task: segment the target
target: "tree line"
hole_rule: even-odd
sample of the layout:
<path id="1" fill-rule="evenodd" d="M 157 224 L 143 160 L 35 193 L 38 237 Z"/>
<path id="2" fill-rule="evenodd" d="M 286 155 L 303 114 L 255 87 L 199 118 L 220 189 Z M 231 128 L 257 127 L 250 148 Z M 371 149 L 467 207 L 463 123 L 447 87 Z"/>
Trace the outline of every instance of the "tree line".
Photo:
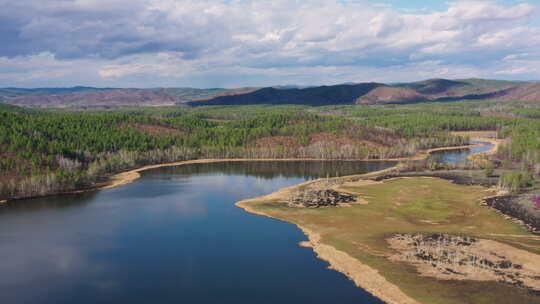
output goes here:
<path id="1" fill-rule="evenodd" d="M 42 195 L 93 186 L 110 174 L 144 165 L 200 158 L 309 158 L 332 159 L 379 159 L 411 156 L 423 149 L 445 146 L 454 146 L 466 144 L 469 139 L 450 135 L 449 131 L 476 130 L 499 130 L 502 136 L 512 137 L 511 144 L 500 152 L 506 157 L 522 161 L 526 170 L 538 170 L 538 143 L 539 127 L 535 119 L 517 118 L 483 117 L 475 108 L 466 104 L 463 109 L 441 106 L 436 108 L 391 106 L 358 108 L 349 106 L 314 108 L 299 106 L 286 106 L 204 107 L 196 108 L 128 109 L 98 112 L 58 112 L 32 111 L 11 107 L 0 107 L 0 198 Z M 273 142 L 281 137 L 287 140 Z M 271 143 L 261 145 L 260 141 Z"/>

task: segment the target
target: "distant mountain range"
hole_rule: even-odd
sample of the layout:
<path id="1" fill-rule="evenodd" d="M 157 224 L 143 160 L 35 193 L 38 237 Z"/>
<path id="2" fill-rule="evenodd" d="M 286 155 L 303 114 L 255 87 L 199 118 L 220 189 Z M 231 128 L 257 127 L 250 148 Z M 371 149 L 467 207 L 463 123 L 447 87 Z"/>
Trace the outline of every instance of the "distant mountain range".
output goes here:
<path id="1" fill-rule="evenodd" d="M 22 89 L 18 88 L 0 88 L 0 102 L 19 106 L 43 108 L 66 108 L 93 109 L 123 107 L 188 105 L 192 106 L 213 105 L 285 104 L 301 104 L 319 106 L 324 105 L 410 103 L 433 101 L 447 101 L 468 99 L 477 100 L 518 101 L 540 101 L 540 82 L 524 82 L 478 79 L 462 79 L 458 80 L 438 79 L 431 79 L 425 81 L 393 84 L 373 83 L 352 83 L 328 86 L 303 87 L 285 86 L 258 88 L 221 89 L 165 88 L 148 89 L 102 88 L 83 87 Z"/>
<path id="2" fill-rule="evenodd" d="M 432 101 L 446 101 L 470 99 L 474 100 L 525 101 L 540 101 L 540 83 L 534 82 L 522 82 L 476 79 L 451 80 L 443 79 L 432 79 L 418 82 L 394 84 L 370 83 L 348 84 L 303 88 L 282 89 L 278 88 L 265 88 L 244 94 L 240 94 L 232 96 L 220 96 L 207 100 L 187 103 L 194 106 L 201 105 L 230 105 L 253 104 L 305 104 L 319 106 L 341 104 L 369 104 L 410 103 Z"/>
<path id="3" fill-rule="evenodd" d="M 24 107 L 43 108 L 66 108 L 89 109 L 101 109 L 123 107 L 156 106 L 173 106 L 191 101 L 202 100 L 208 100 L 218 96 L 224 96 L 234 94 L 245 94 L 253 91 L 253 88 L 225 89 L 218 88 L 212 89 L 175 88 L 138 89 L 126 88 L 104 88 L 82 87 L 74 87 L 72 88 L 43 88 L 31 89 L 9 88 L 0 88 L 0 102 Z"/>

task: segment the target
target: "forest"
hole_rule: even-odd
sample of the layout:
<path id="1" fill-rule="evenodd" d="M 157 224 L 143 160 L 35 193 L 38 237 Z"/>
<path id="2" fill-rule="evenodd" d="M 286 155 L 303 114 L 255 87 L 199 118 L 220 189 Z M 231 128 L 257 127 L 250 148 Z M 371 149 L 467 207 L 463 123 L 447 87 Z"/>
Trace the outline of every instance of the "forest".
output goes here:
<path id="1" fill-rule="evenodd" d="M 388 159 L 412 156 L 425 149 L 447 146 L 458 146 L 468 143 L 468 138 L 453 136 L 451 131 L 486 130 L 497 130 L 500 137 L 510 138 L 510 142 L 499 150 L 496 158 L 508 167 L 515 168 L 534 175 L 540 173 L 540 121 L 536 117 L 540 109 L 534 104 L 526 105 L 509 103 L 503 106 L 499 103 L 464 101 L 448 103 L 427 103 L 415 105 L 337 106 L 314 107 L 298 105 L 268 106 L 270 105 L 142 108 L 126 108 L 109 111 L 69 111 L 33 110 L 0 104 L 0 200 L 44 195 L 94 187 L 104 182 L 109 175 L 145 165 L 201 158 L 258 158 L 373 159 Z M 503 180 L 511 184 L 513 179 L 510 175 Z"/>

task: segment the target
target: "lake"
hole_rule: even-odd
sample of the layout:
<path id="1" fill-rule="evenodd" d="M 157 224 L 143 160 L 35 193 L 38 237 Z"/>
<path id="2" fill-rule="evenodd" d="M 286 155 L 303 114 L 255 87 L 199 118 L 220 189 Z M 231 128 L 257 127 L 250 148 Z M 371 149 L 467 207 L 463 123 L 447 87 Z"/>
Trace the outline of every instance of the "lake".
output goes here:
<path id="1" fill-rule="evenodd" d="M 307 238 L 294 225 L 247 213 L 233 204 L 237 201 L 270 193 L 280 188 L 300 183 L 314 178 L 370 172 L 394 166 L 394 162 L 234 162 L 228 163 L 197 164 L 144 171 L 141 178 L 132 184 L 107 190 L 13 202 L 0 208 L 0 303 L 275 303 L 383 303 L 355 285 L 342 274 L 328 269 L 328 264 L 316 258 L 311 249 L 297 246 Z M 455 163 L 463 161 L 469 153 L 487 151 L 490 145 L 472 149 L 438 152 L 434 155 L 440 162 Z"/>
<path id="2" fill-rule="evenodd" d="M 481 144 L 481 146 L 471 148 L 454 150 L 445 150 L 432 153 L 430 157 L 434 161 L 439 163 L 454 164 L 463 164 L 467 162 L 467 157 L 471 154 L 484 152 L 488 151 L 493 148 L 494 145 L 488 142 L 472 141 L 471 144 Z"/>
<path id="3" fill-rule="evenodd" d="M 247 213 L 233 204 L 237 201 L 258 196 L 314 178 L 374 171 L 392 166 L 392 162 L 242 162 L 230 163 L 197 164 L 143 171 L 142 178 L 131 184 L 109 190 L 13 202 L 0 209 L 0 303 L 283 303 L 382 303 L 356 286 L 342 274 L 328 269 L 327 263 L 317 259 L 311 249 L 297 246 L 307 238 L 294 225 Z"/>

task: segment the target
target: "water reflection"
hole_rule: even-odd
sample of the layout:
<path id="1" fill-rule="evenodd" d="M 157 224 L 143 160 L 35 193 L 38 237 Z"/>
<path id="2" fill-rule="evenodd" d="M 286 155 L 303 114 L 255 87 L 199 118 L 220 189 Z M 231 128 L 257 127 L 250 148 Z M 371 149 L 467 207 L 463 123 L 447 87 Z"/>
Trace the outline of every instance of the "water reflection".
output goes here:
<path id="1" fill-rule="evenodd" d="M 0 209 L 0 302 L 5 303 L 175 303 L 181 302 L 194 303 L 327 303 L 339 299 L 340 303 L 380 303 L 337 272 L 326 269 L 326 263 L 315 258 L 311 250 L 296 245 L 305 238 L 297 228 L 289 224 L 249 214 L 234 206 L 235 201 L 260 195 L 313 178 L 339 173 L 350 174 L 390 167 L 391 163 L 380 164 L 292 162 L 282 163 L 256 162 L 193 165 L 173 168 L 166 168 L 145 172 L 141 179 L 132 184 L 105 191 L 16 202 Z"/>
<path id="2" fill-rule="evenodd" d="M 493 148 L 493 144 L 486 142 L 481 142 L 475 141 L 470 144 L 482 144 L 481 146 L 465 149 L 451 150 L 447 150 L 435 152 L 431 154 L 430 159 L 435 162 L 449 164 L 463 164 L 467 163 L 468 159 L 467 159 L 470 154 L 477 153 L 485 152 L 490 150 Z"/>
<path id="3" fill-rule="evenodd" d="M 219 172 L 224 175 L 237 175 L 252 176 L 267 179 L 271 179 L 277 177 L 298 177 L 306 179 L 313 179 L 323 177 L 329 177 L 349 175 L 360 173 L 370 172 L 393 166 L 397 163 L 395 162 L 373 161 L 369 162 L 355 161 L 264 161 L 260 162 L 234 162 L 195 164 L 178 167 L 169 167 L 151 171 L 144 173 L 151 178 L 152 173 L 158 178 L 172 178 L 168 175 L 165 176 L 160 173 L 172 174 L 179 176 L 196 174 L 200 175 L 209 173 L 216 174 L 216 168 L 219 168 Z"/>
<path id="4" fill-rule="evenodd" d="M 73 194 L 62 196 L 58 196 L 52 201 L 50 197 L 27 200 L 11 201 L 9 203 L 0 205 L 0 217 L 4 211 L 5 212 L 13 213 L 14 212 L 21 212 L 25 213 L 31 211 L 37 211 L 45 209 L 51 209 L 76 208 L 92 202 L 97 192 L 90 191 L 92 192 L 86 192 Z"/>

